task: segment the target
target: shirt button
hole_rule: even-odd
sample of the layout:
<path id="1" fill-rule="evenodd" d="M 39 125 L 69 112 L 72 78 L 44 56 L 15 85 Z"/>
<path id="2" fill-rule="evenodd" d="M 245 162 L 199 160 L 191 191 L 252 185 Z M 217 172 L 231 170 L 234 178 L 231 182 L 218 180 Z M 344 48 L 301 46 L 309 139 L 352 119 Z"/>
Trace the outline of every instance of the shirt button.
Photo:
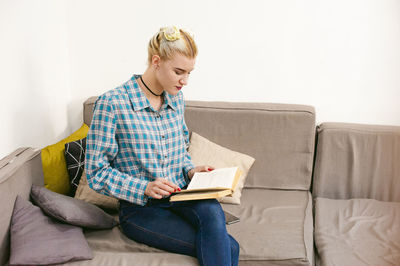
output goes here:
<path id="1" fill-rule="evenodd" d="M 167 158 L 167 155 L 165 155 L 164 158 Z"/>
<path id="2" fill-rule="evenodd" d="M 162 135 L 163 140 L 165 137 L 165 135 Z"/>

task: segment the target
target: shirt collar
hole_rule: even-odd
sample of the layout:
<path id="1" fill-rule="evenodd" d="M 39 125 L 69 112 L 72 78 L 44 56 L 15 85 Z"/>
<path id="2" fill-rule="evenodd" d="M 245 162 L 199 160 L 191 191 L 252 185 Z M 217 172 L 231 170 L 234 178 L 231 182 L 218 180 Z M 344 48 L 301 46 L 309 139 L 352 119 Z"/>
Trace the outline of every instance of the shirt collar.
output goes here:
<path id="1" fill-rule="evenodd" d="M 131 80 L 128 81 L 125 87 L 127 91 L 129 97 L 135 111 L 138 111 L 147 108 L 151 108 L 150 103 L 144 93 L 140 88 L 138 82 L 135 80 L 141 76 L 136 74 L 132 76 Z M 164 103 L 162 107 L 160 108 L 164 108 L 170 106 L 175 112 L 177 109 L 177 104 L 175 100 L 175 97 L 170 95 L 165 91 L 163 93 L 164 99 Z"/>

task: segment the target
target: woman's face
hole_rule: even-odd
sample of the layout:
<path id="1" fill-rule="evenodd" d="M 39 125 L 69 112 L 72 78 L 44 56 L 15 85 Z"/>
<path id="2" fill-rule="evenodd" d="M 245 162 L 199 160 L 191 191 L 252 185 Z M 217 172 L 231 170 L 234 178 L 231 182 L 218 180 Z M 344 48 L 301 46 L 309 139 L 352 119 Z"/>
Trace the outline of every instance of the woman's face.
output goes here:
<path id="1" fill-rule="evenodd" d="M 169 60 L 159 60 L 158 64 L 158 68 L 156 74 L 158 81 L 163 89 L 172 95 L 176 95 L 181 90 L 183 86 L 187 85 L 190 73 L 194 68 L 195 62 L 195 58 L 189 58 L 183 55 L 179 54 L 175 54 L 173 58 Z"/>

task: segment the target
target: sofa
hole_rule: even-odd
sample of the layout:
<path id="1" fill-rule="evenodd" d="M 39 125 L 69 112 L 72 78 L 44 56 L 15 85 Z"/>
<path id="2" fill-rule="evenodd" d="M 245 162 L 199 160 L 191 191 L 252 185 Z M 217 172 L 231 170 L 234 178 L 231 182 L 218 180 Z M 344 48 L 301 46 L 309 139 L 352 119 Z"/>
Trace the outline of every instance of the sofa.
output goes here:
<path id="1" fill-rule="evenodd" d="M 222 146 L 255 157 L 255 162 L 248 174 L 242 194 L 240 205 L 222 204 L 223 209 L 239 217 L 241 222 L 227 225 L 228 232 L 235 237 L 240 244 L 239 265 L 316 265 L 375 265 L 400 265 L 400 202 L 400 127 L 326 123 L 315 126 L 315 109 L 311 106 L 287 104 L 210 102 L 187 101 L 185 113 L 186 122 L 189 129 Z M 197 259 L 188 256 L 170 253 L 138 243 L 125 237 L 118 226 L 108 230 L 84 230 L 85 237 L 93 253 L 93 259 L 69 262 L 62 265 L 197 265 Z M 0 222 L 0 265 L 8 262 L 10 251 L 10 221 L 17 194 L 28 200 L 32 184 L 43 186 L 43 174 L 39 149 L 24 147 L 18 149 L 0 161 L 0 195 L 2 216 Z M 83 122 L 90 125 L 94 103 L 98 97 L 91 97 L 84 102 Z M 365 205 L 369 211 L 360 215 Z M 379 226 L 382 220 L 386 226 Z M 368 239 L 363 231 L 368 231 Z M 365 227 L 370 221 L 374 224 Z"/>

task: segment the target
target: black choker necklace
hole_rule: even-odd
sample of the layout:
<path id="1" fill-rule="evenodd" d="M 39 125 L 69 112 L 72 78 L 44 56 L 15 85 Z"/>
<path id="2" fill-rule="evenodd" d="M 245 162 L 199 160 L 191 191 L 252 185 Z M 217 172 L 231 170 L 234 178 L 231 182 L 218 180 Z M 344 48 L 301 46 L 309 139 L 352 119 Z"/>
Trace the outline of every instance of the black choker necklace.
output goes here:
<path id="1" fill-rule="evenodd" d="M 145 83 L 142 78 L 142 76 L 140 76 L 140 79 L 141 81 L 148 90 L 155 96 L 161 96 L 162 94 L 162 93 L 159 95 L 155 94 Z"/>

